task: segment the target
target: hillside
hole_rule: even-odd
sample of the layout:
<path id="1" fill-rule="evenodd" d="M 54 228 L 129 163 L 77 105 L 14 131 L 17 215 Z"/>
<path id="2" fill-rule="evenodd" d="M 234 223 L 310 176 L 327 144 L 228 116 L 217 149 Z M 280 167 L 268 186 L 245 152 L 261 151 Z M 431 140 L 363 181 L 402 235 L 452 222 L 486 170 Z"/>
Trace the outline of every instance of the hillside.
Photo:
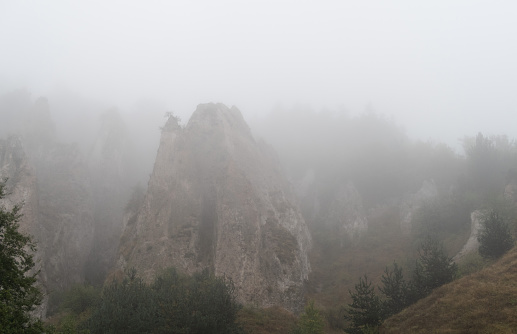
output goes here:
<path id="1" fill-rule="evenodd" d="M 434 291 L 431 295 L 391 318 L 386 320 L 380 333 L 517 333 L 517 248 L 513 248 L 510 252 L 497 262 L 481 271 L 457 280 Z"/>

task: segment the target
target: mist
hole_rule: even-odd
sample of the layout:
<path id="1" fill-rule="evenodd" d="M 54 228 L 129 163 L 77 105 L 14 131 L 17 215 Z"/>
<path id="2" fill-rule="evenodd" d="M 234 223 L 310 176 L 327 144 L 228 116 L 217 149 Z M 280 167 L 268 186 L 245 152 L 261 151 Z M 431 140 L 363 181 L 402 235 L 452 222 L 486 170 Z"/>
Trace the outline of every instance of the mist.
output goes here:
<path id="1" fill-rule="evenodd" d="M 29 232 L 37 242 L 36 258 L 42 265 L 38 279 L 45 298 L 36 311 L 42 317 L 62 317 L 67 296 L 85 288 L 99 294 L 110 281 L 140 282 L 146 286 L 163 275 L 181 273 L 184 282 L 201 278 L 196 273 L 202 270 L 206 278 L 232 279 L 232 315 L 251 325 L 279 315 L 278 333 L 292 332 L 307 301 L 312 299 L 325 318 L 326 332 L 343 332 L 349 322 L 343 318 L 357 277 L 372 276 L 374 284 L 380 284 L 387 264 L 398 262 L 406 274 L 418 269 L 419 243 L 432 238 L 442 249 L 444 262 L 452 267 L 450 279 L 471 274 L 492 264 L 478 255 L 476 237 L 488 210 L 497 211 L 517 234 L 517 62 L 517 3 L 506 1 L 437 1 L 428 3 L 409 1 L 260 1 L 127 1 L 49 2 L 0 0 L 0 185 L 8 196 L 0 196 L 0 209 L 23 202 L 21 230 Z M 77 329 L 106 314 L 93 303 L 72 315 Z M 209 305 L 217 319 L 220 308 Z M 96 333 L 106 328 L 100 321 Z"/>
<path id="2" fill-rule="evenodd" d="M 506 1 L 499 2 L 471 1 L 420 3 L 401 1 L 388 4 L 380 1 L 366 1 L 359 4 L 334 1 L 321 3 L 280 1 L 249 4 L 236 1 L 154 2 L 150 4 L 133 1 L 91 2 L 80 4 L 3 1 L 0 5 L 0 40 L 2 47 L 2 60 L 0 66 L 0 93 L 24 87 L 35 97 L 44 96 L 57 108 L 54 96 L 75 95 L 107 108 L 115 106 L 123 113 L 129 113 L 144 101 L 150 101 L 163 112 L 172 111 L 186 121 L 199 103 L 220 102 L 238 107 L 248 121 L 263 118 L 277 107 L 307 106 L 316 110 L 332 110 L 337 113 L 360 114 L 369 109 L 395 119 L 411 138 L 442 142 L 459 149 L 458 139 L 467 134 L 515 134 L 517 125 L 510 121 L 516 109 L 517 45 L 514 37 L 517 27 L 513 15 L 517 5 Z M 93 111 L 77 103 L 63 119 L 75 119 Z"/>

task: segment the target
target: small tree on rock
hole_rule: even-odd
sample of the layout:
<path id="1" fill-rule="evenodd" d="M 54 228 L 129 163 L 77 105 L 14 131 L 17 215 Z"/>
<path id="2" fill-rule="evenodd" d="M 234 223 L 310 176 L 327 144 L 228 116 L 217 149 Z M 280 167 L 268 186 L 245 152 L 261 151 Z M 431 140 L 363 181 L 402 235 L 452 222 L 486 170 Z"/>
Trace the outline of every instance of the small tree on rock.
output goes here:
<path id="1" fill-rule="evenodd" d="M 510 232 L 508 224 L 504 220 L 499 214 L 492 210 L 486 214 L 482 222 L 482 227 L 476 239 L 480 242 L 479 251 L 480 255 L 485 258 L 498 258 L 512 248 L 514 244 L 514 240 Z"/>

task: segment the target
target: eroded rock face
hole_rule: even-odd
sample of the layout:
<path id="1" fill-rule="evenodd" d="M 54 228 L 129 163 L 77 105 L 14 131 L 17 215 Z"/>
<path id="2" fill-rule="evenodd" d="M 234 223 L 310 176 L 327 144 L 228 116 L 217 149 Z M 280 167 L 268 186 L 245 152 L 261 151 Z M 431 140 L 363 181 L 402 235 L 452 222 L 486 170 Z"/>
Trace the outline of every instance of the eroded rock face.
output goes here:
<path id="1" fill-rule="evenodd" d="M 459 260 L 468 254 L 478 250 L 480 244 L 477 237 L 482 226 L 483 217 L 487 214 L 482 210 L 476 210 L 471 213 L 471 230 L 469 238 L 465 244 L 460 252 L 453 257 L 453 261 L 457 262 Z"/>
<path id="2" fill-rule="evenodd" d="M 41 271 L 38 280 L 45 298 L 38 312 L 40 316 L 45 317 L 47 304 L 46 300 L 49 292 L 66 288 L 75 283 L 83 282 L 86 258 L 91 248 L 93 234 L 91 197 L 88 183 L 81 165 L 70 147 L 38 148 L 38 154 L 34 153 L 31 159 L 27 153 L 23 141 L 19 136 L 11 136 L 4 140 L 0 140 L 0 178 L 8 178 L 7 185 L 8 196 L 0 203 L 9 209 L 16 205 L 22 205 L 20 225 L 21 231 L 32 236 L 36 243 L 35 268 Z"/>
<path id="3" fill-rule="evenodd" d="M 142 206 L 134 214 L 127 217 L 127 226 L 121 241 L 119 269 L 134 266 L 144 278 L 151 279 L 162 267 L 174 266 L 186 272 L 194 272 L 206 268 L 212 269 L 216 275 L 224 275 L 231 278 L 235 284 L 240 302 L 262 306 L 279 305 L 296 312 L 303 307 L 303 285 L 310 270 L 307 254 L 311 243 L 307 228 L 296 204 L 289 185 L 279 168 L 279 164 L 268 147 L 255 142 L 248 127 L 239 111 L 234 106 L 230 109 L 221 104 L 205 104 L 198 106 L 185 128 L 181 128 L 175 118 L 171 117 L 163 128 L 161 140 L 154 168 Z"/>

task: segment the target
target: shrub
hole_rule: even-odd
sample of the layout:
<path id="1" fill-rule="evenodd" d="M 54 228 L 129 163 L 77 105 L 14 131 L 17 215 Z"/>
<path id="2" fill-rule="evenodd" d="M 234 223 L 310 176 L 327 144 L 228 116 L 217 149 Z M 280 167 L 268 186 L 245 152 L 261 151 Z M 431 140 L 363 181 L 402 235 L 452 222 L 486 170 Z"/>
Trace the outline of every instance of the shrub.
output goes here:
<path id="1" fill-rule="evenodd" d="M 509 227 L 501 216 L 491 209 L 483 218 L 482 227 L 476 239 L 480 242 L 479 251 L 480 255 L 484 258 L 498 258 L 512 248 L 514 244 L 514 240 L 510 232 Z"/>
<path id="2" fill-rule="evenodd" d="M 157 277 L 152 284 L 147 284 L 137 276 L 134 270 L 128 272 L 126 278 L 121 282 L 114 282 L 105 288 L 102 294 L 100 303 L 86 324 L 91 333 L 219 333 L 240 333 L 240 328 L 236 323 L 236 315 L 240 307 L 236 302 L 233 294 L 234 290 L 232 282 L 224 278 L 216 277 L 207 270 L 190 276 L 179 274 L 174 268 L 170 268 Z"/>

